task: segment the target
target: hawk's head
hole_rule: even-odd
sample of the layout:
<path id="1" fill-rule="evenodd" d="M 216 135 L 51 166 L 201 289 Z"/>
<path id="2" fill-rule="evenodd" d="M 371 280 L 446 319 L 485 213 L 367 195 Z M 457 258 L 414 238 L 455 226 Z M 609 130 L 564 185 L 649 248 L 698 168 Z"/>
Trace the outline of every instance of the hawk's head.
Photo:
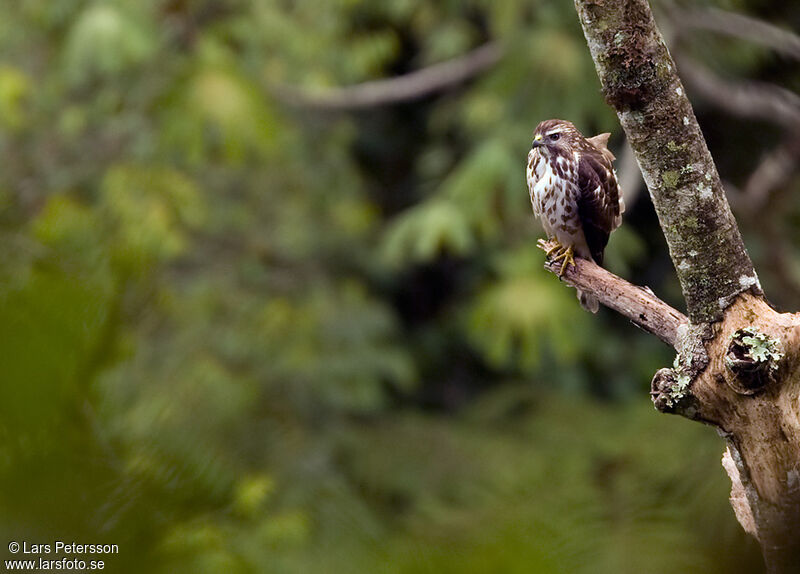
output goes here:
<path id="1" fill-rule="evenodd" d="M 541 122 L 534 131 L 534 136 L 532 144 L 532 149 L 538 149 L 541 154 L 554 156 L 570 156 L 573 150 L 579 149 L 584 138 L 571 122 L 564 120 L 552 119 Z"/>

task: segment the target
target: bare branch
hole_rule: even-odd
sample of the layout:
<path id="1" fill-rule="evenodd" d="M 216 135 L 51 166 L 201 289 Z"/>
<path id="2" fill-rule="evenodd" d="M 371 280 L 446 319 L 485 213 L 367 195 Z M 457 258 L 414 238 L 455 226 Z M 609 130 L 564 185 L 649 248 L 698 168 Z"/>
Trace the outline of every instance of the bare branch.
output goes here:
<path id="1" fill-rule="evenodd" d="M 800 281 L 795 270 L 794 247 L 780 226 L 767 224 L 761 226 L 764 243 L 769 246 L 765 251 L 765 265 L 774 278 L 784 300 L 788 299 L 795 304 L 800 300 Z"/>
<path id="2" fill-rule="evenodd" d="M 721 33 L 750 41 L 796 59 L 800 59 L 800 37 L 792 32 L 761 20 L 744 15 L 712 8 L 713 9 L 678 9 L 670 11 L 670 18 L 675 25 L 675 31 L 684 34 L 691 30 L 707 30 Z"/>
<path id="3" fill-rule="evenodd" d="M 744 187 L 744 198 L 750 210 L 760 212 L 766 204 L 772 191 L 785 185 L 796 171 L 800 160 L 800 137 L 796 136 L 788 139 L 765 155 L 759 164 L 749 177 Z"/>
<path id="4" fill-rule="evenodd" d="M 708 69 L 688 58 L 680 57 L 678 61 L 681 74 L 690 86 L 704 98 L 730 113 L 743 117 L 764 120 L 785 127 L 796 129 L 800 124 L 800 96 L 782 88 L 770 84 L 753 82 L 729 82 L 717 76 Z"/>
<path id="5" fill-rule="evenodd" d="M 679 327 L 688 323 L 687 317 L 658 298 L 649 289 L 637 286 L 611 273 L 593 262 L 583 259 L 575 259 L 575 266 L 569 266 L 562 278 L 568 284 L 594 296 L 604 305 L 626 317 L 642 329 L 654 335 L 672 347 L 676 347 Z M 549 271 L 556 273 L 560 271 L 561 263 L 548 261 L 545 266 Z"/>
<path id="6" fill-rule="evenodd" d="M 763 242 L 770 247 L 764 253 L 764 261 L 765 267 L 774 279 L 785 303 L 789 300 L 795 304 L 800 303 L 800 281 L 794 268 L 791 242 L 780 225 L 764 223 L 769 220 L 764 216 L 774 193 L 784 189 L 797 171 L 800 160 L 800 136 L 791 133 L 786 140 L 765 154 L 756 168 L 749 176 L 743 189 L 738 189 L 734 184 L 726 182 L 725 187 L 734 210 L 753 228 L 758 230 L 763 236 Z"/>
<path id="7" fill-rule="evenodd" d="M 416 100 L 434 93 L 449 89 L 490 69 L 498 63 L 504 52 L 498 43 L 490 42 L 462 56 L 440 63 L 394 78 L 372 81 L 348 87 L 327 89 L 323 91 L 314 91 L 289 85 L 273 85 L 271 91 L 279 99 L 290 106 L 330 111 L 343 111 L 364 109 Z"/>

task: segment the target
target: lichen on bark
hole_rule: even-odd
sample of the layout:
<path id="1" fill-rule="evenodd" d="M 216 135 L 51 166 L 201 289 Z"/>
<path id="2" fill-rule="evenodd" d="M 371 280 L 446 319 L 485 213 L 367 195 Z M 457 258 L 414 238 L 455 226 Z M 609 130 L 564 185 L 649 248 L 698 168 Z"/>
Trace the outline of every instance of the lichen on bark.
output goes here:
<path id="1" fill-rule="evenodd" d="M 738 294 L 750 290 L 760 294 L 760 285 L 727 202 L 720 179 L 669 52 L 653 21 L 647 0 L 576 0 L 575 4 L 600 78 L 606 100 L 617 112 L 648 187 L 682 287 L 690 320 L 695 324 L 721 320 L 724 310 Z"/>
<path id="2" fill-rule="evenodd" d="M 743 527 L 759 540 L 769 574 L 796 574 L 800 558 L 800 314 L 780 314 L 767 304 L 725 197 L 719 177 L 664 41 L 657 29 L 646 0 L 574 0 L 607 101 L 615 108 L 644 175 L 687 303 L 689 323 L 679 325 L 668 339 L 679 353 L 674 366 L 657 371 L 651 386 L 654 405 L 661 410 L 713 425 L 728 439 L 729 447 L 724 464 L 732 480 L 732 504 Z"/>

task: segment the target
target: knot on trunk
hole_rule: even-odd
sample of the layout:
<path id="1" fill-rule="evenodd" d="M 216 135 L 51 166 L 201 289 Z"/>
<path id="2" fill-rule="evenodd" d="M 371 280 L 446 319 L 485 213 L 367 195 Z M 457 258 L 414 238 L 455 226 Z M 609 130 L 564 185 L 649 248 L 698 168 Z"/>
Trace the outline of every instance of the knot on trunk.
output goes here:
<path id="1" fill-rule="evenodd" d="M 754 327 L 748 327 L 737 330 L 731 335 L 724 361 L 729 374 L 726 381 L 731 388 L 740 395 L 752 395 L 758 392 L 774 381 L 779 368 L 780 360 L 784 357 L 783 348 L 779 339 L 773 338 Z"/>
<path id="2" fill-rule="evenodd" d="M 651 383 L 651 396 L 655 407 L 658 411 L 668 413 L 674 413 L 687 402 L 690 394 L 691 377 L 687 374 L 678 369 L 668 368 L 662 368 L 656 372 Z"/>
<path id="3" fill-rule="evenodd" d="M 693 383 L 709 364 L 708 355 L 705 346 L 705 340 L 710 338 L 710 327 L 704 324 L 698 325 L 683 323 L 677 330 L 676 346 L 678 353 L 675 358 L 672 368 L 663 368 L 656 372 L 651 382 L 651 395 L 655 408 L 661 412 L 678 414 L 692 419 L 697 418 L 699 412 L 697 403 L 691 389 Z"/>

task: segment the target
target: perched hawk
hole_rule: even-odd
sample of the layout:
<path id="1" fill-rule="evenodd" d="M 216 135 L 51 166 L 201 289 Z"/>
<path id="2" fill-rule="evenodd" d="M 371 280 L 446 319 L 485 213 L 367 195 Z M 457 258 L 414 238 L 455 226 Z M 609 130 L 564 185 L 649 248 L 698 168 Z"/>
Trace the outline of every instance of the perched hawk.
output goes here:
<path id="1" fill-rule="evenodd" d="M 604 250 L 611 232 L 620 225 L 624 204 L 612 162 L 616 158 L 607 148 L 609 132 L 586 139 L 569 121 L 552 119 L 542 122 L 537 126 L 527 164 L 527 182 L 534 212 L 541 220 L 549 241 L 539 241 L 547 250 L 548 257 L 555 252 L 555 261 L 562 260 L 561 276 L 571 262 L 574 266 L 573 255 L 602 264 Z M 578 298 L 585 309 L 595 313 L 599 307 L 597 299 L 578 290 Z"/>

